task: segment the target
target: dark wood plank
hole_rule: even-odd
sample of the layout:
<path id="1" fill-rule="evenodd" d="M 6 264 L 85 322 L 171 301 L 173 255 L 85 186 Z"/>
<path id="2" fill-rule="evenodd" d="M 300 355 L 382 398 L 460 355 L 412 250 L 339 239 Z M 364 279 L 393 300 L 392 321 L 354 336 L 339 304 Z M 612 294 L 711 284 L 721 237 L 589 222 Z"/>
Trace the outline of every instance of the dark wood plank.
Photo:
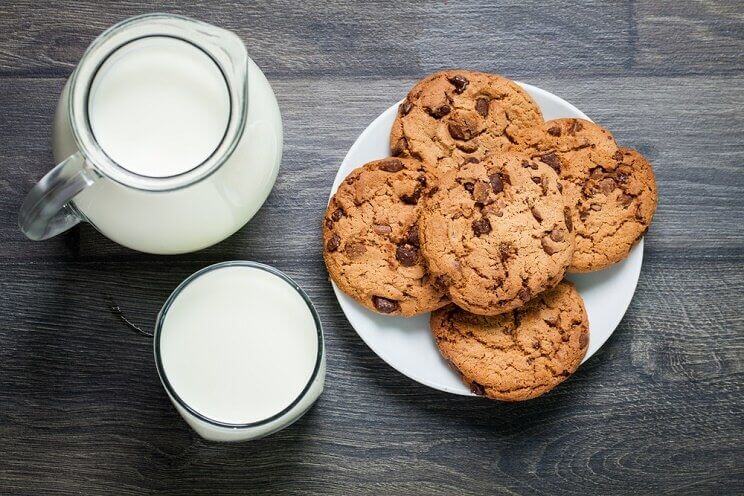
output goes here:
<path id="1" fill-rule="evenodd" d="M 0 4 L 0 439 L 0 494 L 173 494 L 744 494 L 744 313 L 741 308 L 744 291 L 744 116 L 744 10 L 739 2 L 625 2 L 588 4 L 459 2 L 195 2 L 179 5 L 154 1 L 41 3 L 25 1 Z M 639 148 L 654 163 L 661 194 L 656 220 L 646 239 L 644 266 L 634 300 L 614 336 L 572 379 L 552 393 L 524 404 L 504 404 L 451 396 L 418 385 L 384 364 L 355 334 L 335 302 L 320 255 L 317 229 L 337 166 L 360 131 L 422 76 L 444 66 L 464 66 L 500 72 L 558 93 L 614 132 L 620 143 Z M 57 94 L 88 43 L 103 29 L 129 15 L 162 9 L 193 16 L 237 31 L 272 82 L 283 109 L 286 152 L 277 184 L 262 211 L 239 233 L 206 251 L 175 257 L 156 257 L 121 248 L 85 225 L 44 244 L 25 241 L 15 225 L 16 212 L 28 188 L 51 167 L 50 127 Z M 231 445 L 206 443 L 189 430 L 169 403 L 155 373 L 150 341 L 123 327 L 106 308 L 111 295 L 137 323 L 150 326 L 165 297 L 185 276 L 210 263 L 234 258 L 258 260 L 284 269 L 309 292 L 323 319 L 329 353 L 327 388 L 317 405 L 293 427 L 261 441 Z"/>
<path id="2" fill-rule="evenodd" d="M 585 78 L 601 75 L 671 75 L 740 73 L 744 59 L 742 8 L 737 1 L 701 2 L 587 2 L 580 6 L 560 1 L 495 3 L 489 2 L 298 2 L 283 0 L 276 2 L 196 2 L 173 4 L 156 0 L 138 0 L 125 3 L 63 0 L 49 4 L 25 0 L 0 5 L 0 75 L 58 77 L 68 75 L 91 40 L 109 25 L 136 14 L 162 10 L 203 19 L 237 32 L 246 42 L 254 59 L 272 76 L 361 76 L 365 77 L 418 76 L 444 67 L 463 66 L 522 76 L 558 75 Z"/>

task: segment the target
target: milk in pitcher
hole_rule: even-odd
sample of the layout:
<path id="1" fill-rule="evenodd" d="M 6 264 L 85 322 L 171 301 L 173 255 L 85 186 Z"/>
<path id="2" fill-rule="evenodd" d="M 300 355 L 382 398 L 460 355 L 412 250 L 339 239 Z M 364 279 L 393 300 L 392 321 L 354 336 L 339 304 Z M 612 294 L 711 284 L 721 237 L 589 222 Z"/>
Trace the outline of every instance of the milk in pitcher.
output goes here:
<path id="1" fill-rule="evenodd" d="M 231 115 L 239 111 L 231 100 L 224 74 L 208 53 L 183 39 L 167 36 L 149 36 L 131 41 L 111 53 L 94 73 L 88 96 L 88 118 L 93 135 L 104 153 L 123 169 L 144 177 L 169 179 L 193 171 L 212 155 L 223 139 Z M 109 238 L 125 246 L 145 252 L 168 254 L 195 251 L 215 243 L 235 232 L 257 211 L 268 195 L 277 175 L 282 149 L 282 125 L 277 101 L 265 76 L 252 60 L 248 59 L 245 129 L 237 146 L 222 166 L 197 182 L 170 191 L 150 191 L 134 188 L 113 180 L 99 180 L 75 196 L 71 203 L 79 214 Z M 68 113 L 70 90 L 65 87 L 55 117 L 53 150 L 56 161 L 61 161 L 77 151 Z"/>

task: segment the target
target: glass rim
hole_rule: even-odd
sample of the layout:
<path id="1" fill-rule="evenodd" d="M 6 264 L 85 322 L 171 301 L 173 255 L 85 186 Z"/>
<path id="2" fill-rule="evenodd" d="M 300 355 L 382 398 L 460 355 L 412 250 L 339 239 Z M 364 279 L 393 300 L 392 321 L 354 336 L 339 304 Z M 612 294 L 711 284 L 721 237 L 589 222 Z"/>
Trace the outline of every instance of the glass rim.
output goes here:
<path id="1" fill-rule="evenodd" d="M 310 298 L 300 286 L 286 274 L 271 266 L 258 262 L 239 260 L 233 260 L 213 264 L 196 271 L 179 284 L 173 291 L 166 300 L 158 314 L 153 336 L 153 343 L 156 367 L 160 380 L 170 397 L 174 399 L 177 404 L 199 420 L 217 427 L 235 429 L 242 429 L 263 426 L 281 418 L 291 411 L 307 394 L 317 379 L 325 352 L 322 325 L 320 318 Z M 170 382 L 163 366 L 160 345 L 160 338 L 163 325 L 168 311 L 181 292 L 191 283 L 205 274 L 228 267 L 246 267 L 262 270 L 276 276 L 288 284 L 299 294 L 310 311 L 316 328 L 316 335 L 318 344 L 314 367 L 307 382 L 296 398 L 280 411 L 264 419 L 252 422 L 242 423 L 229 423 L 213 419 L 197 411 L 179 396 Z"/>
<path id="2" fill-rule="evenodd" d="M 69 87 L 68 118 L 77 147 L 96 170 L 102 175 L 128 187 L 148 191 L 169 191 L 184 188 L 205 179 L 220 168 L 232 155 L 244 132 L 249 101 L 248 94 L 248 56 L 242 40 L 230 31 L 188 17 L 166 13 L 151 13 L 128 18 L 107 29 L 96 38 L 86 50 L 70 78 Z M 183 41 L 198 49 L 212 60 L 224 80 L 229 100 L 229 116 L 223 136 L 210 155 L 200 163 L 183 172 L 170 176 L 158 177 L 141 174 L 131 171 L 111 158 L 99 144 L 92 130 L 88 108 L 92 84 L 100 68 L 118 50 L 135 41 L 151 37 L 166 37 Z"/>

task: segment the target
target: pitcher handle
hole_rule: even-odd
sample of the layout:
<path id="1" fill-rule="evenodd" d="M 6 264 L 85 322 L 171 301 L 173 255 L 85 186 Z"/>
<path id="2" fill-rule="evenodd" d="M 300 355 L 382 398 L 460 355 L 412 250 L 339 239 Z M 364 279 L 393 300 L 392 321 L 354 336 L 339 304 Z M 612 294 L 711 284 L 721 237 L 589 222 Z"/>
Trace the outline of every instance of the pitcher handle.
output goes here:
<path id="1" fill-rule="evenodd" d="M 18 223 L 21 230 L 28 238 L 35 241 L 48 239 L 73 227 L 83 219 L 69 203 L 73 198 L 84 189 L 90 186 L 101 177 L 95 170 L 87 165 L 84 156 L 79 152 L 64 160 L 49 172 L 29 191 L 19 212 Z"/>

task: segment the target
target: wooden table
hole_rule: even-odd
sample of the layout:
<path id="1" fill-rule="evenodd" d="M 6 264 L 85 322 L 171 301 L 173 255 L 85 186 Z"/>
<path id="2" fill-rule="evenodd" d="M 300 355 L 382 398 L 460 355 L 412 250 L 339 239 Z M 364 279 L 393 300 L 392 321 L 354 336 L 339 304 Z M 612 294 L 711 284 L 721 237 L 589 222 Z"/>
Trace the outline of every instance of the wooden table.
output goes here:
<path id="1" fill-rule="evenodd" d="M 575 7 L 552 2 L 493 4 L 436 1 L 410 4 L 323 2 L 196 2 L 190 7 L 147 1 L 118 4 L 59 0 L 52 2 L 2 2 L 0 12 L 0 494 L 374 494 L 741 494 L 744 490 L 744 363 L 744 8 L 740 2 L 616 2 Z M 331 291 L 320 253 L 319 228 L 327 196 L 340 161 L 361 130 L 423 75 L 452 65 L 498 72 L 544 88 L 567 99 L 614 132 L 620 142 L 640 149 L 654 164 L 661 195 L 655 222 L 647 236 L 644 264 L 635 299 L 613 337 L 568 383 L 542 398 L 518 405 L 452 396 L 425 388 L 394 371 L 369 350 L 346 321 Z M 149 256 L 119 247 L 85 225 L 45 243 L 27 241 L 16 227 L 16 213 L 26 192 L 51 166 L 50 128 L 57 95 L 87 45 L 106 27 L 129 16 L 161 9 L 195 17 L 237 31 L 274 86 L 285 120 L 285 154 L 277 184 L 262 210 L 242 231 L 210 249 L 177 257 Z M 250 259 L 272 264 L 294 277 L 312 296 L 325 326 L 328 357 L 327 389 L 315 407 L 293 427 L 261 441 L 230 445 L 203 442 L 189 429 L 169 403 L 155 371 L 150 340 L 127 330 L 107 308 L 111 295 L 133 321 L 150 327 L 162 302 L 179 281 L 203 266 L 228 259 Z"/>

